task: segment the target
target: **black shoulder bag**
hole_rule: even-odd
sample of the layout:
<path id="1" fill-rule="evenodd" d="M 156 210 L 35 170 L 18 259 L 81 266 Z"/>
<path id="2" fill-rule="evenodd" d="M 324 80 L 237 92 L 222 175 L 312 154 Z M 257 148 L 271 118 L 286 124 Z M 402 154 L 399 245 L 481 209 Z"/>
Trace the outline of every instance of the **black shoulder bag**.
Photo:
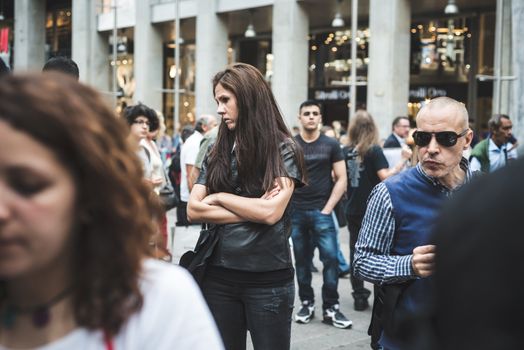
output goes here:
<path id="1" fill-rule="evenodd" d="M 201 285 L 204 277 L 207 266 L 217 244 L 219 236 L 218 235 L 218 225 L 212 225 L 203 223 L 200 235 L 194 249 L 184 253 L 180 259 L 179 265 L 187 269 L 191 273 L 198 284 Z"/>

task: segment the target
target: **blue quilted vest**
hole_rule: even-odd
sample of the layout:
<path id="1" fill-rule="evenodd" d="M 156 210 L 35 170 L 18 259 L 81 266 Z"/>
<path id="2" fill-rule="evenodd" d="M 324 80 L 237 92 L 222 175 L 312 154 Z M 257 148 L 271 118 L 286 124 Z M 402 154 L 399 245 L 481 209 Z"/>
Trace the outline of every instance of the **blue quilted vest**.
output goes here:
<path id="1" fill-rule="evenodd" d="M 392 203 L 396 230 L 390 255 L 407 255 L 412 254 L 414 247 L 430 244 L 430 238 L 438 213 L 447 197 L 446 190 L 442 187 L 433 183 L 421 173 L 417 166 L 386 180 L 385 184 L 389 192 Z M 431 278 L 420 278 L 415 280 L 405 289 L 394 313 L 411 315 L 422 308 L 429 299 Z M 396 341 L 383 334 L 380 343 L 387 349 L 403 349 L 404 347 Z"/>

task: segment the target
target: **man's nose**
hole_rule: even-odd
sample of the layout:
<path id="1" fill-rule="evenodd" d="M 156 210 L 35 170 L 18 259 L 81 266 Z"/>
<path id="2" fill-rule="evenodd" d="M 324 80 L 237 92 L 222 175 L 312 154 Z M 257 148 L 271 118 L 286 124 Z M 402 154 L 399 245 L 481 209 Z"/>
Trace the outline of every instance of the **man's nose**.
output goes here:
<path id="1" fill-rule="evenodd" d="M 432 135 L 430 142 L 427 147 L 427 151 L 430 153 L 436 153 L 440 150 L 439 145 L 436 140 L 436 139 L 435 135 Z"/>

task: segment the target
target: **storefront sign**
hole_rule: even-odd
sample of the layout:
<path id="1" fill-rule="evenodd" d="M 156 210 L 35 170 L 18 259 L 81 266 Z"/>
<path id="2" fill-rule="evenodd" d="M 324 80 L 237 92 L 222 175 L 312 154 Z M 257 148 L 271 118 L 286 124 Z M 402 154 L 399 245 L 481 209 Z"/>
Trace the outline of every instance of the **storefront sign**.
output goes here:
<path id="1" fill-rule="evenodd" d="M 418 100 L 422 100 L 426 98 L 432 98 L 444 96 L 447 96 L 447 92 L 445 89 L 434 87 L 416 87 L 418 88 L 410 89 L 409 92 L 409 98 L 411 99 Z"/>
<path id="2" fill-rule="evenodd" d="M 314 99 L 319 101 L 336 100 L 344 100 L 345 98 L 347 101 L 350 97 L 349 91 L 344 89 L 338 89 L 336 90 L 332 90 L 328 91 L 322 90 L 316 90 L 315 93 Z"/>

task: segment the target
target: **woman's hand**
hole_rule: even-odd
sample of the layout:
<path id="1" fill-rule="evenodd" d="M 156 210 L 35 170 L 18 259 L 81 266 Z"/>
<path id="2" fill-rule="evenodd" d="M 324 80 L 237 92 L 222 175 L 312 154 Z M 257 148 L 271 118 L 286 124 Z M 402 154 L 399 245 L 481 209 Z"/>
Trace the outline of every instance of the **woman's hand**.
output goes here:
<path id="1" fill-rule="evenodd" d="M 202 203 L 204 203 L 208 205 L 220 205 L 218 199 L 218 193 L 212 193 L 214 194 L 207 195 L 202 201 Z"/>
<path id="2" fill-rule="evenodd" d="M 274 197 L 280 193 L 281 188 L 277 181 L 274 182 L 274 187 L 262 195 L 261 198 L 262 199 L 268 200 Z"/>

